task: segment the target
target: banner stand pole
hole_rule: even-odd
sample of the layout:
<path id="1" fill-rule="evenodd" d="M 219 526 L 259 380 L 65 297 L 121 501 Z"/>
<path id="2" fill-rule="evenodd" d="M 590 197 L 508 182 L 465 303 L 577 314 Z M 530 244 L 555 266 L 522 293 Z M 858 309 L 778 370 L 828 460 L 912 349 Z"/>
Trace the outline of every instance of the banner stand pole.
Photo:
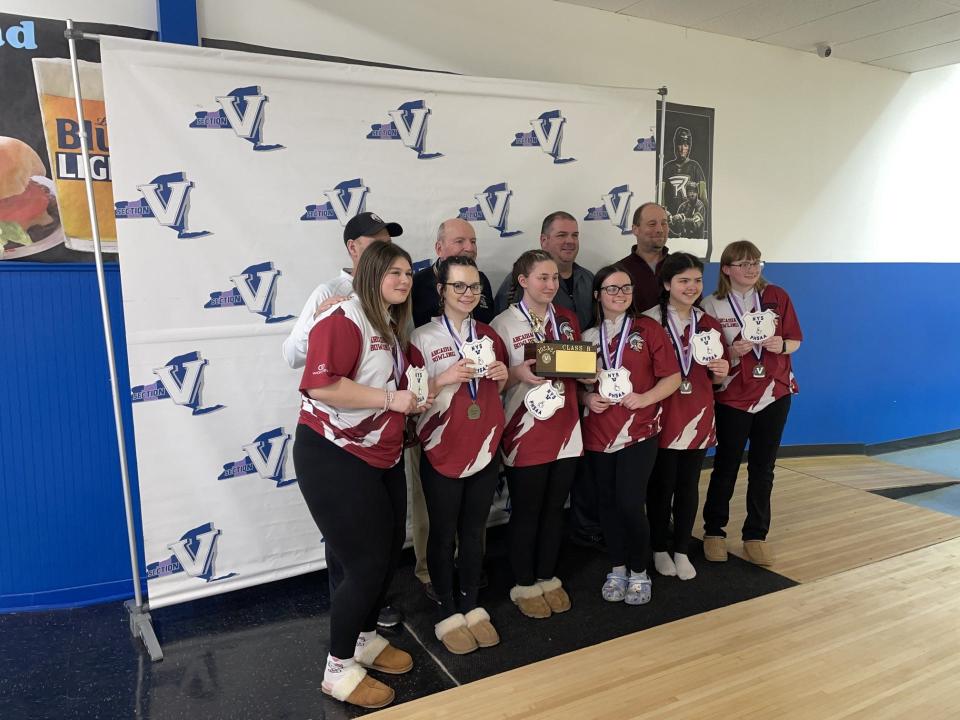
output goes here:
<path id="1" fill-rule="evenodd" d="M 657 139 L 658 169 L 657 180 L 658 180 L 657 195 L 657 201 L 662 207 L 664 203 L 663 197 L 665 184 L 663 176 L 664 158 L 664 152 L 663 137 L 666 132 L 665 122 L 666 104 L 666 99 L 668 92 L 667 86 L 663 86 L 656 90 L 661 99 L 660 135 Z"/>
<path id="2" fill-rule="evenodd" d="M 74 30 L 73 21 L 68 18 L 64 35 L 68 42 L 83 162 L 85 187 L 93 240 L 94 254 L 106 348 L 111 384 L 114 415 L 124 501 L 134 592 L 134 599 L 125 601 L 124 605 L 128 613 L 131 635 L 142 641 L 152 661 L 163 660 L 163 653 L 153 627 L 152 620 L 142 596 L 138 563 L 138 550 L 133 513 L 131 489 L 120 400 L 119 387 L 105 279 L 100 235 L 91 173 L 89 146 L 81 94 L 79 67 L 76 51 L 76 39 L 98 40 L 99 36 L 88 34 Z"/>

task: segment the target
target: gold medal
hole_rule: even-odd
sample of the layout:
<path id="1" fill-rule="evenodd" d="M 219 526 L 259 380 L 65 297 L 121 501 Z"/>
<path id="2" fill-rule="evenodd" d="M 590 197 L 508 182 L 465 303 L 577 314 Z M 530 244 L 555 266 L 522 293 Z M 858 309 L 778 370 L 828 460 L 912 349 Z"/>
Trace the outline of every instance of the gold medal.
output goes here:
<path id="1" fill-rule="evenodd" d="M 766 376 L 766 372 L 764 364 L 758 364 L 753 367 L 752 375 L 754 379 L 764 379 Z"/>
<path id="2" fill-rule="evenodd" d="M 468 406 L 467 412 L 467 416 L 469 420 L 478 420 L 481 416 L 481 409 L 479 405 L 475 401 Z"/>

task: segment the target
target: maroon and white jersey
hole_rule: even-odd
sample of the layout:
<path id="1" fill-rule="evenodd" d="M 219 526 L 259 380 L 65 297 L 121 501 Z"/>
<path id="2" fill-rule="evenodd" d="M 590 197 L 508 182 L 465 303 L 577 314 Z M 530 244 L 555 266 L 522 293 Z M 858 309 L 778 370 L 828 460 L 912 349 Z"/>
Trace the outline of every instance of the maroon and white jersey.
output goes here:
<path id="1" fill-rule="evenodd" d="M 508 389 L 504 396 L 506 424 L 502 441 L 503 463 L 511 467 L 524 467 L 548 463 L 560 459 L 582 456 L 583 448 L 576 388 L 578 383 L 572 379 L 556 379 L 565 397 L 564 406 L 547 420 L 538 420 L 527 410 L 524 400 L 526 393 L 537 386 L 527 383 L 519 383 Z M 530 324 L 516 304 L 512 305 L 492 320 L 491 327 L 501 338 L 506 347 L 508 368 L 524 363 L 524 345 L 537 341 Z M 555 338 L 550 322 L 546 323 L 545 331 L 547 338 L 573 341 L 581 339 L 576 315 L 565 308 L 553 306 L 560 338 Z"/>
<path id="2" fill-rule="evenodd" d="M 659 447 L 674 450 L 697 450 L 712 447 L 716 444 L 713 379 L 709 369 L 693 360 L 688 378 L 692 384 L 692 392 L 686 395 L 676 391 L 662 402 L 662 427 L 659 439 Z M 699 308 L 693 308 L 691 312 L 696 313 L 697 331 L 712 329 L 722 333 L 722 328 L 718 322 Z M 680 330 L 682 347 L 689 348 L 691 324 L 689 319 L 685 322 L 674 315 L 674 320 Z M 660 306 L 656 306 L 643 313 L 662 326 Z M 730 360 L 728 348 L 724 345 L 724 359 Z M 674 348 L 673 338 L 668 334 L 668 339 Z M 674 349 L 675 354 L 681 351 Z"/>
<path id="3" fill-rule="evenodd" d="M 479 419 L 468 419 L 468 409 L 473 403 L 468 382 L 441 387 L 431 408 L 417 417 L 417 434 L 432 466 L 442 475 L 452 478 L 468 477 L 480 471 L 495 459 L 505 424 L 505 419 L 497 382 L 486 378 L 478 378 L 476 402 L 480 409 Z M 411 338 L 409 356 L 412 365 L 426 368 L 429 378 L 435 378 L 460 360 L 456 343 L 440 317 L 435 317 L 428 323 L 415 330 Z M 503 342 L 490 326 L 476 321 L 474 325 L 474 339 L 488 337 L 493 341 L 495 358 L 499 361 L 507 363 L 507 353 Z M 465 342 L 470 335 L 471 319 L 467 318 L 459 328 L 454 328 L 461 340 Z"/>
<path id="4" fill-rule="evenodd" d="M 391 390 L 398 390 L 394 375 L 394 361 L 391 346 L 387 340 L 377 335 L 361 309 L 359 298 L 352 298 L 326 311 L 312 329 L 309 336 L 305 366 L 300 385 L 302 396 L 300 421 L 327 439 L 375 467 L 390 468 L 401 459 L 405 416 L 401 413 L 379 409 L 348 409 L 336 408 L 309 397 L 305 390 L 329 386 L 342 378 L 348 378 L 359 384 Z"/>
<path id="5" fill-rule="evenodd" d="M 629 334 L 622 358 L 622 366 L 629 371 L 633 392 L 639 394 L 649 391 L 662 378 L 678 373 L 679 366 L 670 341 L 662 327 L 649 317 L 639 316 L 630 319 L 625 331 Z M 658 403 L 638 410 L 630 410 L 619 404 L 611 404 L 603 413 L 595 414 L 584 408 L 583 426 L 584 446 L 588 451 L 612 453 L 653 436 L 661 431 L 662 406 Z M 604 320 L 608 343 L 608 352 L 611 358 L 615 357 L 619 345 L 623 314 L 611 320 Z M 584 332 L 584 340 L 600 346 L 600 327 L 593 327 Z"/>
<path id="6" fill-rule="evenodd" d="M 716 401 L 755 414 L 782 397 L 800 392 L 792 370 L 790 355 L 773 353 L 764 350 L 759 360 L 752 351 L 738 359 L 731 356 L 731 373 L 724 381 L 716 395 Z M 760 295 L 760 310 L 772 310 L 776 315 L 776 334 L 787 340 L 802 341 L 802 332 L 790 298 L 783 289 L 769 284 Z M 741 336 L 741 328 L 728 298 L 719 299 L 713 294 L 703 300 L 701 304 L 706 312 L 719 321 L 723 332 L 724 341 L 728 347 Z M 731 289 L 731 293 L 736 295 L 744 312 L 753 312 L 754 306 L 752 290 L 744 296 L 736 293 Z M 754 368 L 761 362 L 765 370 L 765 376 L 761 378 L 754 377 Z"/>

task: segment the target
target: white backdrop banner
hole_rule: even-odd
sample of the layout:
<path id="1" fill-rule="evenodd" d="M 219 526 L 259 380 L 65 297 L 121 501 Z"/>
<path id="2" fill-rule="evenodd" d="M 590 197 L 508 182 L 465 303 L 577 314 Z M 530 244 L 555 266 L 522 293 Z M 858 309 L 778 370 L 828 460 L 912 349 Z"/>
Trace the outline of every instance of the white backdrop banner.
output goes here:
<path id="1" fill-rule="evenodd" d="M 550 211 L 565 209 L 580 220 L 580 263 L 593 270 L 628 253 L 632 210 L 654 196 L 654 153 L 648 141 L 655 125 L 655 92 L 490 79 L 311 61 L 103 37 L 101 45 L 105 96 L 110 115 L 114 190 L 150 604 L 158 607 L 323 568 L 322 541 L 297 488 L 291 453 L 298 412 L 298 371 L 288 368 L 279 347 L 310 292 L 349 262 L 342 240 L 343 225 L 365 209 L 404 226 L 398 241 L 418 261 L 433 259 L 436 228 L 443 219 L 457 215 L 472 222 L 477 232 L 481 266 L 496 287 L 520 251 L 539 246 L 540 221 Z"/>

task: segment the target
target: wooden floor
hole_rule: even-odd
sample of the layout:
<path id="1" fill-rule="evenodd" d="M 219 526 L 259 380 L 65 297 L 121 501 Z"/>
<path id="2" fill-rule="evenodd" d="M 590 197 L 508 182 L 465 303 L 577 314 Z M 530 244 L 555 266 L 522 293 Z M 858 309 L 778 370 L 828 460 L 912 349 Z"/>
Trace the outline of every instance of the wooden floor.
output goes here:
<path id="1" fill-rule="evenodd" d="M 772 570 L 801 582 L 795 587 L 600 644 L 382 711 L 377 718 L 548 718 L 552 720 L 570 718 L 717 718 L 825 720 L 836 718 L 908 718 L 922 712 L 923 720 L 960 717 L 960 536 L 960 519 L 874 495 L 839 483 L 845 475 L 863 476 L 875 470 L 876 460 L 843 458 L 836 466 L 818 457 L 815 464 L 786 460 L 777 473 L 771 536 L 779 558 Z M 732 515 L 728 533 L 737 538 L 742 513 Z M 740 488 L 730 509 L 743 507 Z M 730 542 L 730 550 L 739 552 L 739 543 Z"/>
<path id="2" fill-rule="evenodd" d="M 785 458 L 777 462 L 778 467 L 787 469 L 863 490 L 873 490 L 957 482 L 956 478 L 941 475 L 920 469 L 912 468 L 862 456 L 840 456 L 795 458 Z"/>

